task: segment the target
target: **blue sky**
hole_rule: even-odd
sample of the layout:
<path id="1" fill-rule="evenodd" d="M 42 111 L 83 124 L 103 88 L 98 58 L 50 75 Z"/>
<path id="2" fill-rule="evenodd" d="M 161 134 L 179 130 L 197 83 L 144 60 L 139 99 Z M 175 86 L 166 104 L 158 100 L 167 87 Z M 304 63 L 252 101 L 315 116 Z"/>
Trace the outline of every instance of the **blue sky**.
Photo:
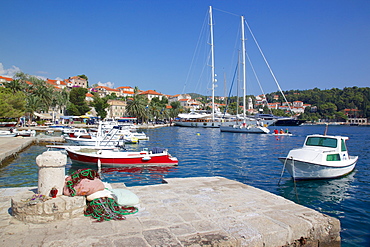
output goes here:
<path id="1" fill-rule="evenodd" d="M 51 79 L 64 78 L 81 74 L 88 76 L 90 85 L 100 83 L 114 88 L 122 86 L 138 87 L 142 90 L 154 90 L 169 95 L 193 92 L 210 95 L 210 82 L 200 74 L 204 68 L 203 74 L 209 75 L 205 52 L 200 49 L 209 49 L 206 39 L 202 40 L 202 29 L 206 20 L 209 6 L 213 6 L 214 21 L 215 65 L 218 83 L 215 94 L 223 96 L 229 91 L 235 69 L 240 40 L 240 15 L 244 15 L 283 90 L 321 88 L 370 87 L 370 0 L 229 0 L 170 0 L 164 1 L 102 0 L 44 1 L 14 0 L 1 2 L 0 75 L 11 75 L 16 71 Z M 277 91 L 277 87 L 262 60 L 248 32 L 247 51 L 265 93 Z M 256 95 L 262 93 L 247 63 L 248 93 Z M 234 95 L 238 86 L 233 86 Z"/>

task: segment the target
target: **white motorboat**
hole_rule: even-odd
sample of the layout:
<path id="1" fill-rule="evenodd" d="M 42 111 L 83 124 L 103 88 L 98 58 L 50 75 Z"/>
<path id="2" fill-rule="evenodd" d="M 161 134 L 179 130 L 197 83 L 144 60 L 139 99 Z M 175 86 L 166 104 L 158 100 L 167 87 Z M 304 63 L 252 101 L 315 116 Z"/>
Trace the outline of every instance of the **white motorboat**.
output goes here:
<path id="1" fill-rule="evenodd" d="M 96 137 L 90 134 L 86 135 L 78 135 L 75 137 L 64 136 L 65 141 L 70 144 L 81 146 L 124 146 L 124 144 L 138 144 L 138 138 L 134 137 L 131 132 L 127 130 L 123 130 L 120 126 L 115 126 L 107 133 L 102 133 L 101 130 L 96 133 Z"/>
<path id="2" fill-rule="evenodd" d="M 294 179 L 317 179 L 334 178 L 342 176 L 352 172 L 358 159 L 358 156 L 349 156 L 346 145 L 346 141 L 349 137 L 322 135 L 316 134 L 307 136 L 302 148 L 290 150 L 287 156 L 278 158 L 284 165 L 290 174 Z"/>
<path id="3" fill-rule="evenodd" d="M 18 136 L 25 137 L 35 137 L 36 135 L 36 131 L 34 130 L 23 130 L 19 131 L 17 130 L 12 131 L 15 133 L 18 138 Z"/>
<path id="4" fill-rule="evenodd" d="M 0 130 L 0 137 L 15 137 L 16 135 L 17 134 L 13 131 L 7 130 Z"/>
<path id="5" fill-rule="evenodd" d="M 82 135 L 89 135 L 89 131 L 85 128 L 70 128 L 62 130 L 62 134 L 66 136 L 75 137 Z"/>

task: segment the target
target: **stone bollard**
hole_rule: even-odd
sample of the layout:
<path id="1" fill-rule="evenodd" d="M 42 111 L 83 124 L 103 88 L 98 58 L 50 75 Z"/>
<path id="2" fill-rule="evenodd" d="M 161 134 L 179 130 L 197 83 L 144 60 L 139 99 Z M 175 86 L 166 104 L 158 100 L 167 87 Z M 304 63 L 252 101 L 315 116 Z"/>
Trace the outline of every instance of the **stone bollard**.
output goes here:
<path id="1" fill-rule="evenodd" d="M 38 173 L 38 193 L 44 195 L 49 196 L 52 188 L 55 187 L 58 191 L 57 195 L 63 195 L 63 190 L 65 179 L 65 166 L 67 162 L 67 156 L 58 151 L 47 151 L 40 155 L 36 157 L 36 162 L 39 168 Z"/>

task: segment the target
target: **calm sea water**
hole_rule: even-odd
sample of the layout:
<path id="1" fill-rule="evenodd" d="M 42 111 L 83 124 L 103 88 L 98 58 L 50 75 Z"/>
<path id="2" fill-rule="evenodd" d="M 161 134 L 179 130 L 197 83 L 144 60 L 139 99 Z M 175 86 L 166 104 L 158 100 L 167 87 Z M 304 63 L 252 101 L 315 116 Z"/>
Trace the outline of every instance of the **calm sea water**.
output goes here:
<path id="1" fill-rule="evenodd" d="M 269 135 L 230 133 L 224 133 L 217 129 L 201 129 L 173 127 L 143 130 L 150 137 L 150 141 L 144 141 L 137 145 L 133 145 L 130 149 L 140 149 L 144 147 L 163 147 L 168 148 L 170 153 L 179 159 L 179 167 L 146 167 L 102 168 L 102 179 L 108 182 L 123 182 L 128 186 L 159 184 L 164 178 L 181 177 L 221 176 L 234 180 L 265 190 L 339 219 L 341 223 L 342 246 L 370 246 L 370 127 L 330 126 L 328 133 L 332 135 L 344 135 L 350 138 L 347 144 L 350 155 L 359 155 L 359 160 L 354 172 L 339 179 L 293 182 L 287 171 L 281 176 L 283 166 L 276 158 L 286 155 L 290 149 L 300 147 L 308 134 L 323 134 L 325 126 L 300 126 L 288 128 L 295 136 L 287 137 L 276 137 Z M 0 187 L 37 186 L 37 167 L 35 163 L 35 157 L 47 149 L 42 146 L 32 146 L 21 154 L 10 164 L 4 167 L 0 167 Z M 69 163 L 66 170 L 70 173 L 79 168 Z"/>

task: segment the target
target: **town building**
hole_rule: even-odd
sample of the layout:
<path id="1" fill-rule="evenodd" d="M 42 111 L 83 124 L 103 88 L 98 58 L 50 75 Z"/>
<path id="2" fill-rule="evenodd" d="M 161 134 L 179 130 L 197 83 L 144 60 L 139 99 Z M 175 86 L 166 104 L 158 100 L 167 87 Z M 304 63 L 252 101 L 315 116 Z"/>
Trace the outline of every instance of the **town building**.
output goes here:
<path id="1" fill-rule="evenodd" d="M 175 94 L 177 95 L 169 96 L 168 97 L 168 102 L 170 103 L 178 101 L 185 99 L 190 100 L 191 98 L 192 97 L 188 94 Z"/>
<path id="2" fill-rule="evenodd" d="M 115 96 L 119 96 L 120 92 L 119 90 L 110 88 L 105 86 L 99 86 L 92 88 L 92 91 L 97 92 L 101 98 L 102 98 L 109 95 L 113 94 L 113 93 L 117 95 Z"/>
<path id="3" fill-rule="evenodd" d="M 118 100 L 111 100 L 111 99 L 106 102 L 109 104 L 109 108 L 107 110 L 107 118 L 112 118 L 114 119 L 122 117 L 126 115 L 126 105 L 127 105 L 126 101 Z"/>
<path id="4" fill-rule="evenodd" d="M 88 87 L 88 83 L 87 80 L 78 76 L 72 76 L 74 77 L 70 77 L 65 81 L 67 82 L 67 86 L 71 88 L 74 87 L 81 87 L 86 88 Z"/>
<path id="5" fill-rule="evenodd" d="M 134 94 L 134 88 L 127 86 L 122 86 L 124 87 L 119 87 L 115 89 L 119 90 L 119 95 L 116 96 L 123 97 L 132 97 Z"/>
<path id="6" fill-rule="evenodd" d="M 162 100 L 163 96 L 164 97 L 166 96 L 153 90 L 146 90 L 148 91 L 141 92 L 137 95 L 141 95 L 148 99 L 150 101 L 154 98 L 159 98 L 159 100 Z"/>
<path id="7" fill-rule="evenodd" d="M 13 79 L 9 77 L 0 76 L 0 87 L 5 87 L 4 85 L 7 83 L 11 83 L 9 82 L 13 81 Z"/>
<path id="8" fill-rule="evenodd" d="M 46 78 L 45 83 L 52 86 L 56 89 L 63 89 L 67 87 L 67 82 L 64 80 L 57 80 L 47 79 Z"/>

